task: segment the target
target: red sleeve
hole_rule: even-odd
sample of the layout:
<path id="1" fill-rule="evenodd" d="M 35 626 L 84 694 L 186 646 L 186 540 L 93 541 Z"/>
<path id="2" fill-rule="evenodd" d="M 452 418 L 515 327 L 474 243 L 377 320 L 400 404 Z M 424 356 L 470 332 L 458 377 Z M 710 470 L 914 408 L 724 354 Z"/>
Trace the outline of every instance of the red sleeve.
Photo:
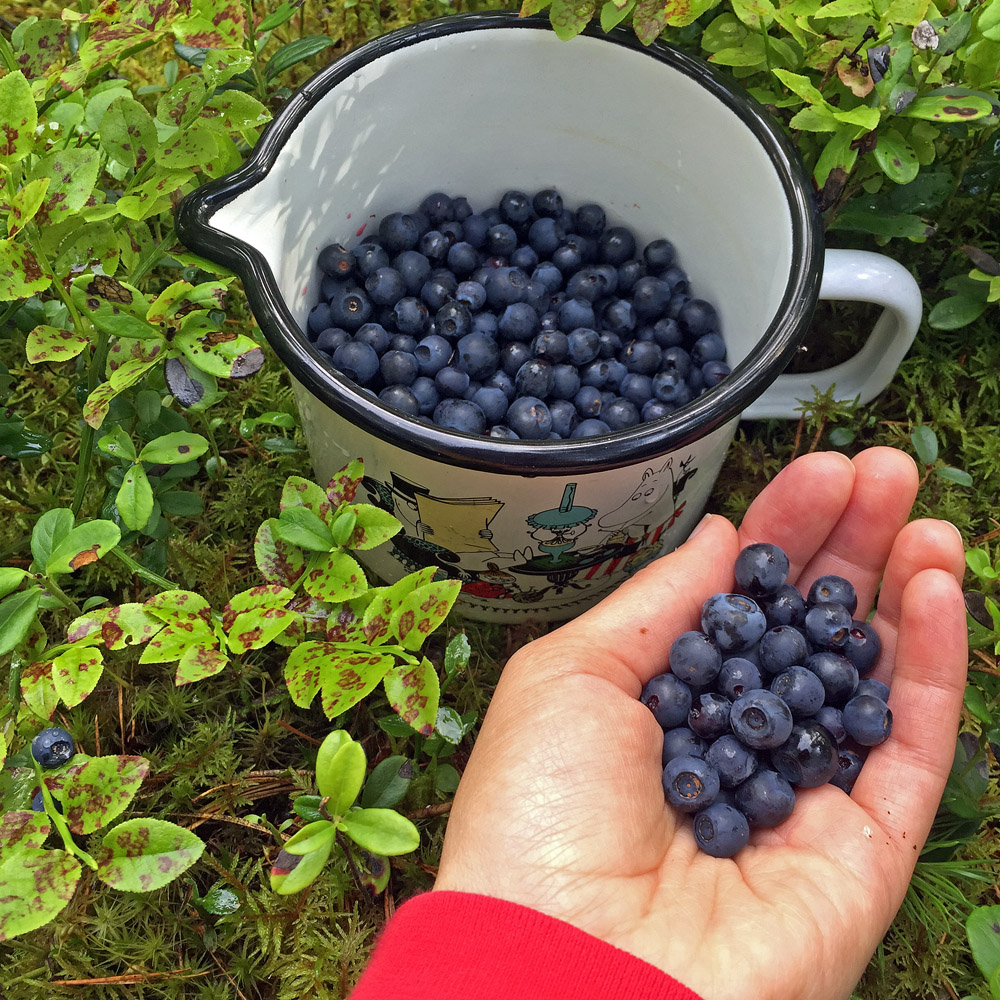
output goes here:
<path id="1" fill-rule="evenodd" d="M 562 921 L 514 903 L 475 894 L 441 891 L 425 893 L 408 901 L 398 909 L 377 941 L 372 959 L 349 1000 L 607 1000 L 608 996 L 632 1000 L 701 1000 L 694 993 L 653 966 Z"/>

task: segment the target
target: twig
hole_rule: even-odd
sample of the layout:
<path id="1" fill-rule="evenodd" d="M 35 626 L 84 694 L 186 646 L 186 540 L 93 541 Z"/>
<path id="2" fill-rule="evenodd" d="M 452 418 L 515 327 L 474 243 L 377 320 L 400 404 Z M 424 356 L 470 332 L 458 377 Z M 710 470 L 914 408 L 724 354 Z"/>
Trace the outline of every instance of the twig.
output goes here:
<path id="1" fill-rule="evenodd" d="M 242 819 L 209 813 L 199 814 L 182 814 L 175 814 L 181 819 L 192 819 L 196 821 L 187 829 L 194 830 L 204 822 L 221 822 L 244 827 L 271 836 L 271 831 L 265 827 Z"/>
<path id="2" fill-rule="evenodd" d="M 321 741 L 310 736 L 282 720 L 278 720 L 278 725 L 290 732 L 317 746 L 321 745 Z"/>
<path id="3" fill-rule="evenodd" d="M 202 977 L 210 974 L 211 969 L 191 974 L 186 968 L 169 972 L 157 973 L 157 972 L 130 974 L 109 977 L 69 980 L 51 980 L 48 986 L 94 986 L 117 985 L 136 985 L 158 979 L 167 979 L 180 978 L 185 979 Z"/>
<path id="4" fill-rule="evenodd" d="M 409 814 L 408 817 L 411 821 L 421 819 L 428 818 L 449 813 L 453 805 L 453 800 L 425 807 Z"/>

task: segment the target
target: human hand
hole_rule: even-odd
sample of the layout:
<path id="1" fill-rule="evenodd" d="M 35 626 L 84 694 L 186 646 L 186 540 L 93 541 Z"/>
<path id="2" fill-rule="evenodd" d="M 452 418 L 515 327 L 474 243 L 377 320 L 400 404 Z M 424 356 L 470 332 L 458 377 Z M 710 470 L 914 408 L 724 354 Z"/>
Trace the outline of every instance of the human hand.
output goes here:
<path id="1" fill-rule="evenodd" d="M 592 611 L 518 651 L 505 667 L 455 799 L 435 888 L 480 893 L 516 902 L 563 920 L 659 967 L 708 1000 L 841 1000 L 848 997 L 898 909 L 934 816 L 952 761 L 967 666 L 967 638 L 962 593 L 963 545 L 952 525 L 931 519 L 906 523 L 919 481 L 913 461 L 894 449 L 876 447 L 850 460 L 833 452 L 803 456 L 784 469 L 754 501 L 739 530 L 715 515 L 679 550 L 650 564 Z M 701 604 L 711 593 L 733 590 L 732 566 L 740 547 L 759 541 L 775 542 L 790 556 L 790 581 L 805 591 L 816 576 L 836 572 L 856 584 L 861 618 L 882 583 L 875 623 L 884 647 L 874 676 L 892 684 L 893 735 L 873 750 L 850 797 L 831 785 L 799 792 L 792 816 L 777 828 L 752 831 L 749 845 L 733 859 L 714 859 L 697 850 L 689 820 L 665 804 L 661 780 L 662 731 L 638 696 L 647 679 L 666 670 L 669 647 L 678 633 L 697 626 Z"/>

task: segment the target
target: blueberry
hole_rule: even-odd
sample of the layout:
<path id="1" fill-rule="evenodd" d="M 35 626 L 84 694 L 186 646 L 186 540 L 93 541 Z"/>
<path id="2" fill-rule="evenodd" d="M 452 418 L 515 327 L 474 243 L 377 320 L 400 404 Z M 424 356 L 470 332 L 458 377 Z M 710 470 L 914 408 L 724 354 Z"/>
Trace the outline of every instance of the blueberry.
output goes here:
<path id="1" fill-rule="evenodd" d="M 434 192 L 425 197 L 420 204 L 419 209 L 428 219 L 433 226 L 441 223 L 451 221 L 455 216 L 455 207 L 452 199 L 444 193 Z"/>
<path id="2" fill-rule="evenodd" d="M 321 250 L 318 259 L 318 265 L 325 274 L 342 280 L 351 276 L 355 269 L 356 259 L 353 253 L 347 250 L 340 244 L 332 244 Z"/>
<path id="3" fill-rule="evenodd" d="M 50 727 L 39 732 L 33 739 L 31 745 L 31 755 L 43 769 L 53 769 L 61 767 L 71 759 L 75 752 L 75 744 L 73 738 L 65 729 L 58 727 Z"/>
<path id="4" fill-rule="evenodd" d="M 819 677 L 813 672 L 802 666 L 794 665 L 777 674 L 772 680 L 770 690 L 782 698 L 788 706 L 794 720 L 802 720 L 813 716 L 823 705 L 825 697 L 825 689 Z"/>
<path id="5" fill-rule="evenodd" d="M 552 429 L 563 438 L 571 437 L 573 432 L 578 425 L 580 421 L 576 408 L 571 401 L 561 398 L 555 398 L 547 402 L 552 420 Z"/>
<path id="6" fill-rule="evenodd" d="M 626 366 L 621 362 L 616 359 L 612 358 L 605 361 L 605 376 L 604 383 L 602 388 L 617 394 L 623 379 L 628 373 Z"/>
<path id="7" fill-rule="evenodd" d="M 457 301 L 466 306 L 472 312 L 476 312 L 482 309 L 486 304 L 487 299 L 485 287 L 478 282 L 470 281 L 464 281 L 458 284 L 455 294 Z"/>
<path id="8" fill-rule="evenodd" d="M 398 384 L 393 384 L 387 386 L 380 391 L 378 397 L 380 401 L 393 408 L 412 416 L 419 416 L 421 412 L 420 402 L 409 386 Z"/>
<path id="9" fill-rule="evenodd" d="M 733 789 L 749 778 L 758 767 L 758 758 L 755 751 L 746 747 L 733 735 L 726 733 L 714 740 L 705 753 L 704 758 L 718 773 L 721 786 Z"/>
<path id="10" fill-rule="evenodd" d="M 779 825 L 791 815 L 795 801 L 794 789 L 782 775 L 771 769 L 759 769 L 735 790 L 736 805 L 753 828 L 771 828 Z"/>
<path id="11" fill-rule="evenodd" d="M 599 250 L 600 260 L 618 267 L 635 256 L 636 248 L 636 241 L 631 231 L 624 227 L 612 227 L 603 231 L 599 241 Z"/>
<path id="12" fill-rule="evenodd" d="M 847 642 L 842 649 L 843 655 L 852 662 L 862 677 L 871 672 L 877 664 L 881 653 L 881 640 L 873 627 L 865 621 L 854 620 L 850 629 Z"/>
<path id="13" fill-rule="evenodd" d="M 693 697 L 691 709 L 689 709 L 687 726 L 698 735 L 709 740 L 717 738 L 729 730 L 732 703 L 723 695 L 709 691 Z"/>
<path id="14" fill-rule="evenodd" d="M 801 631 L 791 626 L 777 626 L 764 633 L 759 642 L 759 658 L 761 667 L 769 674 L 779 673 L 793 665 L 803 665 L 810 654 L 806 638 Z"/>
<path id="15" fill-rule="evenodd" d="M 446 260 L 448 251 L 453 241 L 445 234 L 437 230 L 431 230 L 422 236 L 418 245 L 419 252 L 431 263 L 437 265 L 441 264 Z"/>
<path id="16" fill-rule="evenodd" d="M 396 333 L 391 336 L 389 343 L 389 350 L 396 350 L 411 354 L 415 353 L 418 342 L 416 338 L 407 334 Z"/>
<path id="17" fill-rule="evenodd" d="M 621 360 L 625 365 L 628 372 L 650 376 L 656 376 L 660 369 L 662 354 L 661 348 L 655 342 L 647 341 L 633 340 L 622 351 Z"/>
<path id="18" fill-rule="evenodd" d="M 453 366 L 445 366 L 438 370 L 434 376 L 435 387 L 443 398 L 454 398 L 461 397 L 468 388 L 471 380 L 468 373 Z"/>
<path id="19" fill-rule="evenodd" d="M 551 261 L 562 273 L 566 277 L 579 269 L 584 263 L 584 257 L 579 247 L 564 242 L 550 254 Z"/>
<path id="20" fill-rule="evenodd" d="M 856 610 L 858 598 L 854 586 L 846 579 L 836 575 L 830 574 L 817 578 L 809 589 L 806 600 L 809 605 L 813 605 L 821 603 L 830 603 L 843 605 L 852 616 Z"/>
<path id="21" fill-rule="evenodd" d="M 595 317 L 593 307 L 587 300 L 580 298 L 569 298 L 558 308 L 558 327 L 561 331 L 569 333 L 579 328 L 595 328 Z"/>
<path id="22" fill-rule="evenodd" d="M 622 381 L 620 388 L 621 395 L 640 407 L 652 397 L 652 379 L 648 376 L 635 373 L 628 373 Z"/>
<path id="23" fill-rule="evenodd" d="M 604 435 L 610 433 L 611 429 L 608 424 L 601 420 L 596 418 L 588 418 L 580 421 L 570 436 L 573 438 L 584 438 Z"/>
<path id="24" fill-rule="evenodd" d="M 454 217 L 456 221 L 463 222 L 472 214 L 472 210 L 468 200 L 465 196 L 457 196 L 452 199 Z"/>
<path id="25" fill-rule="evenodd" d="M 654 341 L 665 351 L 669 348 L 679 348 L 683 342 L 683 336 L 675 320 L 664 317 L 656 321 L 652 327 Z M 684 357 L 688 359 L 686 373 L 690 368 L 690 360 L 685 350 Z"/>
<path id="26" fill-rule="evenodd" d="M 449 248 L 447 256 L 447 265 L 460 280 L 469 276 L 480 264 L 480 254 L 467 240 L 454 244 Z"/>
<path id="27" fill-rule="evenodd" d="M 512 304 L 525 301 L 528 293 L 529 278 L 518 268 L 502 267 L 493 270 L 488 276 L 485 282 L 488 303 L 493 308 L 499 311 Z"/>
<path id="28" fill-rule="evenodd" d="M 645 263 L 639 260 L 629 260 L 615 268 L 618 280 L 618 292 L 623 295 L 629 294 L 634 288 L 639 279 L 647 275 L 648 269 Z"/>
<path id="29" fill-rule="evenodd" d="M 31 810 L 37 812 L 44 812 L 45 808 L 44 799 L 42 791 L 40 789 L 34 796 L 31 803 Z"/>
<path id="30" fill-rule="evenodd" d="M 534 337 L 530 346 L 535 357 L 543 359 L 555 364 L 566 360 L 569 352 L 569 340 L 567 335 L 561 331 L 543 331 Z"/>
<path id="31" fill-rule="evenodd" d="M 499 204 L 499 210 L 502 218 L 510 224 L 515 226 L 524 224 L 532 217 L 533 213 L 532 201 L 526 193 L 516 190 L 508 190 L 501 198 Z"/>
<path id="32" fill-rule="evenodd" d="M 539 319 L 536 310 L 526 302 L 508 304 L 499 319 L 498 326 L 501 339 L 508 341 L 513 340 L 530 340 L 539 329 Z"/>
<path id="33" fill-rule="evenodd" d="M 394 385 L 409 386 L 416 378 L 419 372 L 418 360 L 414 354 L 396 350 L 390 350 L 385 353 L 380 360 L 380 369 L 384 382 L 390 386 Z"/>
<path id="34" fill-rule="evenodd" d="M 486 421 L 482 409 L 472 401 L 454 398 L 443 399 L 433 410 L 433 422 L 443 428 L 475 435 L 480 435 L 484 433 L 486 426 Z"/>
<path id="35" fill-rule="evenodd" d="M 507 413 L 507 424 L 524 440 L 543 440 L 548 438 L 552 429 L 552 417 L 547 405 L 539 398 L 531 396 L 522 396 L 511 403 Z"/>
<path id="36" fill-rule="evenodd" d="M 566 294 L 571 297 L 584 299 L 592 304 L 608 294 L 607 287 L 608 283 L 604 274 L 596 268 L 582 268 L 570 277 L 566 283 Z"/>
<path id="37" fill-rule="evenodd" d="M 472 331 L 472 315 L 468 306 L 457 300 L 452 300 L 447 302 L 438 309 L 434 318 L 437 334 L 450 340 L 456 340 L 465 336 Z"/>
<path id="38" fill-rule="evenodd" d="M 390 349 L 391 336 L 380 323 L 366 323 L 360 327 L 354 335 L 354 340 L 370 345 L 380 356 Z"/>
<path id="39" fill-rule="evenodd" d="M 637 319 L 631 303 L 625 299 L 614 299 L 608 303 L 601 313 L 601 325 L 605 329 L 626 337 L 630 335 L 636 329 Z"/>
<path id="40" fill-rule="evenodd" d="M 603 233 L 606 223 L 605 211 L 598 205 L 589 203 L 578 207 L 575 213 L 576 229 L 581 235 L 592 238 L 599 238 Z"/>
<path id="41" fill-rule="evenodd" d="M 412 216 L 397 212 L 385 216 L 380 222 L 378 231 L 380 240 L 384 247 L 392 254 L 414 248 L 417 244 L 421 235 L 419 225 L 416 219 Z"/>
<path id="42" fill-rule="evenodd" d="M 495 425 L 488 431 L 488 436 L 495 439 L 514 440 L 518 440 L 519 436 L 506 425 Z"/>
<path id="43" fill-rule="evenodd" d="M 717 677 L 722 665 L 722 656 L 715 642 L 702 632 L 693 630 L 681 633 L 673 642 L 669 651 L 668 661 L 671 672 L 689 684 L 704 685 L 711 683 Z"/>
<path id="44" fill-rule="evenodd" d="M 637 425 L 640 421 L 639 411 L 635 404 L 629 400 L 617 396 L 610 404 L 605 406 L 602 413 L 602 418 L 613 431 L 621 430 Z"/>
<path id="45" fill-rule="evenodd" d="M 677 727 L 665 731 L 663 739 L 663 748 L 661 758 L 662 766 L 665 767 L 670 760 L 684 755 L 703 758 L 708 744 L 691 730 L 686 727 Z"/>
<path id="46" fill-rule="evenodd" d="M 378 243 L 369 241 L 354 247 L 352 251 L 356 261 L 355 269 L 360 277 L 366 278 L 380 267 L 389 266 L 391 257 L 388 252 Z"/>
<path id="47" fill-rule="evenodd" d="M 728 377 L 731 373 L 731 367 L 724 361 L 712 360 L 705 363 L 700 369 L 702 381 L 706 388 L 713 388 L 718 385 Z"/>
<path id="48" fill-rule="evenodd" d="M 703 758 L 690 755 L 683 755 L 672 758 L 663 769 L 662 782 L 667 801 L 678 810 L 687 813 L 695 812 L 709 806 L 714 802 L 720 787 L 719 775 Z"/>
<path id="49" fill-rule="evenodd" d="M 670 284 L 673 295 L 667 313 L 670 318 L 677 318 L 686 303 L 692 300 L 692 296 L 688 294 L 689 284 L 687 273 L 675 264 L 662 273 L 662 277 Z"/>
<path id="50" fill-rule="evenodd" d="M 431 264 L 427 257 L 415 250 L 408 250 L 400 253 L 393 259 L 393 266 L 403 279 L 408 295 L 419 295 L 422 286 L 431 273 Z"/>
<path id="51" fill-rule="evenodd" d="M 697 339 L 709 334 L 715 333 L 719 328 L 719 323 L 716 311 L 710 303 L 696 297 L 684 303 L 677 316 L 677 321 L 688 337 L 693 339 Z"/>
<path id="52" fill-rule="evenodd" d="M 668 304 L 671 297 L 671 290 L 669 284 L 661 279 L 652 275 L 647 275 L 638 279 L 632 289 L 632 304 L 636 317 L 641 321 L 652 321 L 661 317 Z"/>
<path id="53" fill-rule="evenodd" d="M 600 392 L 596 387 L 583 384 L 574 397 L 573 401 L 579 415 L 583 419 L 600 417 L 603 406 L 603 402 Z"/>
<path id="54" fill-rule="evenodd" d="M 879 698 L 884 702 L 888 702 L 890 691 L 889 686 L 882 682 L 871 678 L 862 678 L 858 683 L 854 693 L 855 696 L 866 695 L 871 695 Z"/>
<path id="55" fill-rule="evenodd" d="M 532 206 L 537 216 L 556 218 L 564 211 L 563 200 L 557 190 L 549 188 L 538 191 L 532 198 Z"/>
<path id="56" fill-rule="evenodd" d="M 673 244 L 665 239 L 658 239 L 648 244 L 643 251 L 643 259 L 651 273 L 658 273 L 666 270 L 674 264 L 676 253 Z"/>
<path id="57" fill-rule="evenodd" d="M 453 346 L 448 340 L 437 334 L 430 334 L 419 341 L 414 353 L 418 363 L 418 367 L 420 375 L 433 376 L 448 364 L 453 352 Z"/>
<path id="58" fill-rule="evenodd" d="M 540 218 L 531 224 L 527 234 L 528 245 L 542 258 L 548 259 L 557 250 L 565 236 L 565 231 L 554 218 Z"/>
<path id="59" fill-rule="evenodd" d="M 855 783 L 861 771 L 864 761 L 858 754 L 848 748 L 841 748 L 838 753 L 838 766 L 837 770 L 828 782 L 841 789 L 847 794 L 851 794 Z"/>
<path id="60" fill-rule="evenodd" d="M 821 603 L 810 606 L 806 612 L 804 630 L 807 638 L 814 647 L 821 650 L 839 650 L 847 644 L 853 620 L 847 608 L 842 605 L 834 603 Z"/>
<path id="61" fill-rule="evenodd" d="M 821 724 L 831 733 L 838 745 L 843 743 L 847 735 L 843 720 L 843 715 L 840 709 L 830 705 L 823 705 L 814 715 L 813 720 Z"/>
<path id="62" fill-rule="evenodd" d="M 692 703 L 691 688 L 672 673 L 663 673 L 650 679 L 643 688 L 639 700 L 651 710 L 656 720 L 664 730 L 685 725 Z"/>
<path id="63" fill-rule="evenodd" d="M 503 223 L 490 228 L 487 233 L 485 248 L 488 254 L 499 257 L 509 257 L 514 251 L 518 244 L 517 235 L 510 225 Z"/>
<path id="64" fill-rule="evenodd" d="M 486 235 L 490 227 L 489 221 L 481 213 L 474 213 L 463 220 L 463 229 L 464 241 L 476 250 L 484 247 L 486 240 Z"/>
<path id="65" fill-rule="evenodd" d="M 740 590 L 755 599 L 776 594 L 786 582 L 789 570 L 789 562 L 787 556 L 781 548 L 771 543 L 755 543 L 744 547 L 737 557 L 734 567 L 734 574 Z"/>
<path id="66" fill-rule="evenodd" d="M 420 415 L 427 416 L 431 415 L 434 409 L 440 400 L 440 395 L 432 378 L 422 375 L 417 377 L 409 388 L 417 401 Z"/>
<path id="67" fill-rule="evenodd" d="M 531 280 L 541 283 L 551 293 L 558 291 L 562 286 L 562 273 L 549 261 L 543 261 L 532 271 Z"/>
<path id="68" fill-rule="evenodd" d="M 472 332 L 479 333 L 497 339 L 499 329 L 497 317 L 491 312 L 481 312 L 473 314 L 472 328 Z"/>
<path id="69" fill-rule="evenodd" d="M 721 593 L 712 596 L 703 604 L 701 618 L 702 630 L 714 639 L 722 652 L 738 652 L 757 643 L 766 630 L 766 622 L 763 613 L 752 599 L 742 595 Z"/>
<path id="70" fill-rule="evenodd" d="M 769 629 L 781 625 L 791 625 L 801 629 L 805 624 L 805 602 L 800 592 L 792 584 L 785 584 L 772 596 L 761 597 L 759 604 L 765 614 Z"/>
<path id="71" fill-rule="evenodd" d="M 503 421 L 509 405 L 507 397 L 501 389 L 483 386 L 475 391 L 471 398 L 482 410 L 489 425 L 495 425 Z"/>
<path id="72" fill-rule="evenodd" d="M 539 255 L 533 248 L 528 245 L 522 245 L 517 247 L 510 256 L 510 264 L 530 274 L 539 262 Z"/>
<path id="73" fill-rule="evenodd" d="M 547 360 L 536 358 L 531 358 L 520 367 L 514 378 L 516 394 L 521 397 L 529 396 L 544 399 L 549 396 L 553 383 L 553 373 L 552 366 Z"/>
<path id="74" fill-rule="evenodd" d="M 338 347 L 352 339 L 350 334 L 341 328 L 331 327 L 321 332 L 316 340 L 316 348 L 331 357 Z"/>
<path id="75" fill-rule="evenodd" d="M 892 722 L 892 714 L 885 702 L 871 694 L 856 695 L 845 704 L 843 711 L 844 726 L 849 736 L 860 745 L 870 747 L 878 745 L 887 740 L 891 732 Z"/>
<path id="76" fill-rule="evenodd" d="M 739 810 L 727 803 L 717 802 L 695 815 L 694 821 L 694 835 L 699 848 L 705 853 L 713 857 L 722 858 L 732 857 L 749 842 L 749 826 L 747 820 Z"/>
<path id="77" fill-rule="evenodd" d="M 428 279 L 421 288 L 419 297 L 427 306 L 432 311 L 436 312 L 449 302 L 450 298 L 455 294 L 457 287 L 457 282 L 452 274 L 447 278 L 439 276 Z"/>
<path id="78" fill-rule="evenodd" d="M 729 699 L 734 702 L 750 691 L 761 688 L 762 684 L 761 672 L 758 666 L 746 658 L 739 656 L 733 656 L 723 662 L 714 682 L 715 689 Z"/>
<path id="79" fill-rule="evenodd" d="M 351 341 L 338 347 L 332 357 L 333 364 L 344 375 L 360 385 L 367 385 L 375 376 L 379 369 L 379 357 L 373 348 L 367 344 L 356 341 Z"/>
<path id="80" fill-rule="evenodd" d="M 416 297 L 408 296 L 399 300 L 393 308 L 396 325 L 398 332 L 419 336 L 425 332 L 430 322 L 429 310 L 423 301 Z"/>
<path id="81" fill-rule="evenodd" d="M 307 322 L 307 329 L 310 334 L 315 337 L 324 330 L 334 325 L 331 317 L 331 313 L 329 304 L 325 302 L 320 302 L 311 309 L 308 315 Z"/>
<path id="82" fill-rule="evenodd" d="M 675 408 L 682 406 L 691 401 L 692 393 L 683 376 L 675 370 L 657 372 L 652 379 L 652 390 L 655 398 Z"/>
<path id="83" fill-rule="evenodd" d="M 566 400 L 573 400 L 580 387 L 580 379 L 578 371 L 572 364 L 558 364 L 552 366 L 552 386 L 549 394 L 553 399 Z"/>
<path id="84" fill-rule="evenodd" d="M 696 339 L 689 352 L 694 365 L 701 366 L 710 361 L 721 361 L 725 359 L 726 353 L 726 345 L 719 333 L 708 333 Z"/>
<path id="85" fill-rule="evenodd" d="M 837 743 L 831 733 L 817 722 L 804 722 L 794 726 L 787 741 L 771 753 L 771 765 L 793 785 L 804 788 L 812 788 L 827 783 L 837 771 L 839 755 Z"/>
<path id="86" fill-rule="evenodd" d="M 820 678 L 826 692 L 826 702 L 837 707 L 841 706 L 854 695 L 859 681 L 856 668 L 843 656 L 831 651 L 820 651 L 809 656 L 806 660 L 804 666 L 816 674 Z"/>
<path id="87" fill-rule="evenodd" d="M 456 346 L 456 358 L 455 365 L 459 370 L 467 372 L 471 379 L 481 380 L 490 376 L 497 368 L 499 361 L 499 347 L 493 339 L 478 333 L 470 333 L 460 338 Z"/>
<path id="88" fill-rule="evenodd" d="M 754 749 L 772 749 L 781 745 L 788 739 L 793 727 L 793 719 L 790 711 L 781 698 L 767 690 L 756 690 L 743 695 L 733 703 L 730 715 L 730 723 L 733 732 L 743 744 Z"/>
<path id="89" fill-rule="evenodd" d="M 640 414 L 643 421 L 648 422 L 660 419 L 670 414 L 676 408 L 657 399 L 652 399 L 643 404 Z"/>

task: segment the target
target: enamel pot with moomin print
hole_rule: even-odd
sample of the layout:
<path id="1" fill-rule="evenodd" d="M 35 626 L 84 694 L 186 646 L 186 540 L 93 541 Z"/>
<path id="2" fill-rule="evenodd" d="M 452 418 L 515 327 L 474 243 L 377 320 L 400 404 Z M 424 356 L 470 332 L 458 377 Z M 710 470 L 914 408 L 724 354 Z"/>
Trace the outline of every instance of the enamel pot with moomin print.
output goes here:
<path id="1" fill-rule="evenodd" d="M 463 584 L 461 606 L 467 615 L 486 620 L 565 619 L 592 605 L 643 564 L 677 546 L 697 523 L 740 417 L 796 417 L 797 402 L 834 385 L 836 398 L 869 400 L 886 386 L 917 331 L 920 293 L 907 271 L 880 254 L 824 249 L 811 186 L 787 140 L 759 105 L 706 64 L 661 44 L 643 48 L 629 32 L 589 32 L 569 42 L 558 41 L 546 21 L 507 14 L 467 14 L 425 23 L 374 40 L 317 74 L 288 101 L 241 169 L 196 191 L 178 208 L 177 228 L 187 246 L 237 272 L 262 331 L 292 375 L 315 474 L 322 482 L 354 456 L 365 460 L 367 500 L 393 512 L 404 528 L 390 543 L 363 555 L 369 568 L 386 581 L 431 564 Z M 632 226 L 640 246 L 664 236 L 673 242 L 696 295 L 716 305 L 734 373 L 722 383 L 666 417 L 600 438 L 533 442 L 479 438 L 448 431 L 390 409 L 343 377 L 301 332 L 321 285 L 316 255 L 331 242 L 354 246 L 390 212 L 412 210 L 433 190 L 464 196 L 480 211 L 511 188 L 530 192 L 556 187 L 569 207 L 596 201 L 614 224 Z M 822 297 L 876 302 L 885 308 L 862 349 L 842 365 L 810 375 L 783 375 Z"/>

